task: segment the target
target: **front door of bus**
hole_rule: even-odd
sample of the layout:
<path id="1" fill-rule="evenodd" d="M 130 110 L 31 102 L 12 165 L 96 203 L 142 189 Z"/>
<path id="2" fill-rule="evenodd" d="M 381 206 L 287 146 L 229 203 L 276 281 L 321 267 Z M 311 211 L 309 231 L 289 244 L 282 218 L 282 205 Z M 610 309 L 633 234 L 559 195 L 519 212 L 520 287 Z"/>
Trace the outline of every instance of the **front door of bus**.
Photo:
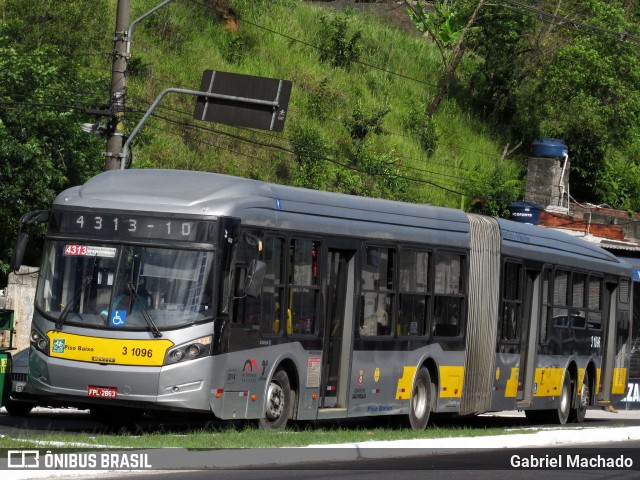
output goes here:
<path id="1" fill-rule="evenodd" d="M 353 337 L 353 326 L 355 271 L 355 255 L 353 251 L 329 249 L 329 271 L 326 316 L 324 331 L 324 341 L 321 392 L 321 408 L 346 408 L 350 365 L 350 353 Z"/>

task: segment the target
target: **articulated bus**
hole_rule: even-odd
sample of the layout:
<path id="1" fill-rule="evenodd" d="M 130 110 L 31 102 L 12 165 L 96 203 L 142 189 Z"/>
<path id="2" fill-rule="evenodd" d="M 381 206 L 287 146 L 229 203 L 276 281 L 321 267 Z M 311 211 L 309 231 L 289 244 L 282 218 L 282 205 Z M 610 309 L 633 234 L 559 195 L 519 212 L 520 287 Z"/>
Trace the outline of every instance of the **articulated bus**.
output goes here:
<path id="1" fill-rule="evenodd" d="M 60 194 L 51 207 L 32 324 L 28 388 L 45 402 L 88 409 L 104 421 L 135 422 L 142 414 L 205 413 L 219 420 L 253 420 L 265 429 L 283 429 L 289 422 L 395 415 L 414 429 L 424 429 L 432 414 L 474 415 L 492 411 L 521 410 L 535 422 L 582 422 L 588 408 L 605 408 L 624 396 L 629 362 L 632 298 L 631 266 L 599 248 L 556 231 L 450 209 L 295 188 L 217 174 L 166 170 L 120 170 L 106 172 Z"/>

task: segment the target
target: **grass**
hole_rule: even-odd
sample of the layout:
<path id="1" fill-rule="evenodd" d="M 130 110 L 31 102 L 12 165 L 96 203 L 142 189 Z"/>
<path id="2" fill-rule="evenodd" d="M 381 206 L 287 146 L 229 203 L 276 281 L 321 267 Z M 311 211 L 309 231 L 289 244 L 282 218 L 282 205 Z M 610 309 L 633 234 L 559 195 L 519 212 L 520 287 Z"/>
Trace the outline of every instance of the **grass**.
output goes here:
<path id="1" fill-rule="evenodd" d="M 55 446 L 62 447 L 89 447 L 102 448 L 106 446 L 120 448 L 191 448 L 210 449 L 233 448 L 295 447 L 324 444 L 337 444 L 382 441 L 489 436 L 518 433 L 533 432 L 516 424 L 510 429 L 483 426 L 475 427 L 463 424 L 458 426 L 433 426 L 421 432 L 395 426 L 370 428 L 365 422 L 345 425 L 329 423 L 301 429 L 289 429 L 279 432 L 270 432 L 247 426 L 221 425 L 193 426 L 182 424 L 178 426 L 159 426 L 147 425 L 136 430 L 115 432 L 111 433 L 105 429 L 74 433 L 53 432 L 45 434 L 33 433 L 25 429 L 19 438 L 0 437 L 0 448 L 25 448 Z"/>
<path id="2" fill-rule="evenodd" d="M 161 90 L 170 87 L 198 89 L 202 72 L 207 69 L 293 80 L 293 87 L 285 131 L 279 134 L 201 123 L 195 129 L 191 117 L 195 98 L 176 95 L 166 97 L 156 112 L 172 121 L 153 117 L 133 144 L 133 168 L 175 168 L 218 172 L 280 183 L 292 183 L 298 165 L 293 155 L 275 146 L 291 149 L 290 137 L 298 125 L 311 125 L 327 143 L 329 156 L 345 164 L 344 147 L 351 142 L 345 123 L 359 103 L 367 113 L 390 109 L 382 124 L 384 133 L 368 135 L 365 146 L 372 155 L 394 160 L 402 175 L 411 178 L 409 192 L 395 192 L 392 188 L 351 192 L 459 208 L 467 205 L 468 170 L 490 171 L 502 152 L 502 140 L 453 100 L 446 100 L 434 118 L 439 141 L 435 151 L 429 156 L 406 129 L 418 107 L 426 107 L 438 83 L 442 68 L 439 53 L 426 39 L 382 22 L 369 14 L 355 11 L 338 13 L 329 7 L 295 0 L 248 2 L 233 0 L 241 19 L 237 32 L 227 31 L 214 12 L 199 3 L 175 2 L 146 18 L 137 29 L 132 47 L 132 56 L 141 66 L 127 80 L 128 106 L 139 111 L 127 114 L 129 131 Z M 360 31 L 361 60 L 347 68 L 334 67 L 320 60 L 319 46 L 323 35 L 321 18 L 341 15 L 348 19 L 348 36 Z M 131 18 L 136 18 L 156 5 L 158 0 L 142 0 L 133 4 Z M 348 187 L 337 181 L 328 181 L 320 188 L 343 191 Z M 343 167 L 325 160 L 322 168 L 345 171 Z M 105 29 L 113 28 L 105 21 Z M 115 12 L 115 0 L 110 0 Z"/>

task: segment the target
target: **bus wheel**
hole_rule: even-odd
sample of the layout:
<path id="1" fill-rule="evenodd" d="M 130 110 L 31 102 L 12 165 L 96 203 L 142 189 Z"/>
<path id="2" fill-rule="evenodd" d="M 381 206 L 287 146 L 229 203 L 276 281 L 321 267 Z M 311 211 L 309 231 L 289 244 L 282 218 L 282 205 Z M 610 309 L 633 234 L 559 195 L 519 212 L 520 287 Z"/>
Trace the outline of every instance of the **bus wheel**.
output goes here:
<path id="1" fill-rule="evenodd" d="M 582 385 L 580 390 L 579 403 L 577 408 L 571 408 L 569 416 L 569 422 L 581 423 L 585 420 L 586 412 L 590 402 L 590 393 L 589 389 L 588 376 L 586 371 L 583 376 Z"/>
<path id="2" fill-rule="evenodd" d="M 260 419 L 259 424 L 260 428 L 267 430 L 280 430 L 285 428 L 288 421 L 291 409 L 291 392 L 289 379 L 287 374 L 284 370 L 280 369 L 274 375 L 268 387 L 265 405 L 265 417 Z"/>
<path id="3" fill-rule="evenodd" d="M 433 396 L 433 387 L 431 381 L 430 375 L 427 368 L 423 367 L 418 371 L 412 391 L 409 408 L 409 423 L 412 429 L 417 430 L 422 430 L 426 428 L 429 418 L 431 410 L 431 404 Z"/>
<path id="4" fill-rule="evenodd" d="M 568 372 L 565 372 L 563 379 L 562 388 L 560 398 L 560 402 L 557 410 L 553 411 L 554 413 L 552 416 L 553 423 L 562 425 L 566 424 L 570 414 L 571 406 L 570 381 Z"/>

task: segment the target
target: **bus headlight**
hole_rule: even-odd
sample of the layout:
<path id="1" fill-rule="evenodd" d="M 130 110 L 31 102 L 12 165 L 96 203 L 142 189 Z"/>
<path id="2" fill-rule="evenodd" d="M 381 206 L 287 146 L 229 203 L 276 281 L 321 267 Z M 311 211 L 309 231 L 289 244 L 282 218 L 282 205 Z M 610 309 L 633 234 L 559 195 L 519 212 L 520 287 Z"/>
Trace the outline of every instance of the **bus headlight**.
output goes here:
<path id="1" fill-rule="evenodd" d="M 38 350 L 48 355 L 49 353 L 49 342 L 47 337 L 43 335 L 35 329 L 31 331 L 30 337 L 30 341 L 33 346 Z"/>
<path id="2" fill-rule="evenodd" d="M 169 350 L 165 356 L 164 365 L 174 364 L 179 362 L 201 358 L 210 354 L 211 352 L 212 336 L 205 336 L 175 347 Z"/>

